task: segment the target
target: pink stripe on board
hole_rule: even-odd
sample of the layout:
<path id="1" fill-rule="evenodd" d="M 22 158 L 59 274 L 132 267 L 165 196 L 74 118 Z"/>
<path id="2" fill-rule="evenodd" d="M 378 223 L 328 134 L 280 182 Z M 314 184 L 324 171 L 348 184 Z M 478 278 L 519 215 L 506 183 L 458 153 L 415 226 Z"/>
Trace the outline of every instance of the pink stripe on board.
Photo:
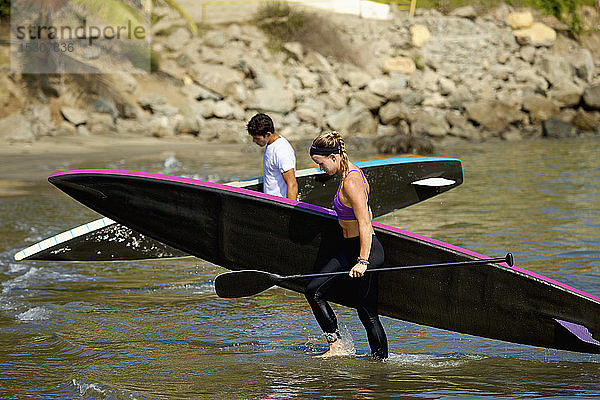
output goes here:
<path id="1" fill-rule="evenodd" d="M 388 230 L 410 237 L 421 240 L 468 255 L 481 259 L 491 259 L 491 257 L 484 255 L 450 244 L 418 234 L 383 224 L 377 222 L 373 222 L 373 226 L 383 229 Z M 498 264 L 529 276 L 554 285 L 600 303 L 600 298 L 591 294 L 540 274 L 515 266 L 510 267 L 505 263 L 500 263 Z"/>

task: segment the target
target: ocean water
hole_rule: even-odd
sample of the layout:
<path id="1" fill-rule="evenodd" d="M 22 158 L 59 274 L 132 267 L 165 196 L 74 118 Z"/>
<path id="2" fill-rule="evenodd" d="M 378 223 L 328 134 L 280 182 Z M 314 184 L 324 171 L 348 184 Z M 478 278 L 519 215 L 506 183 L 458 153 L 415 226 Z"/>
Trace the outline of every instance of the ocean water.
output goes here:
<path id="1" fill-rule="evenodd" d="M 52 187 L 44 180 L 55 170 L 89 167 L 120 168 L 172 174 L 222 182 L 260 175 L 260 154 L 215 146 L 209 159 L 185 151 L 128 158 L 120 153 L 86 161 L 50 161 L 36 173 L 24 173 L 21 193 L 0 197 L 0 398 L 7 399 L 336 399 L 382 399 L 403 398 L 448 399 L 600 398 L 600 356 L 532 347 L 455 333 L 383 317 L 391 355 L 386 362 L 372 361 L 363 328 L 353 309 L 335 306 L 347 346 L 353 350 L 352 355 L 327 359 L 313 358 L 327 347 L 303 295 L 277 288 L 247 299 L 220 299 L 214 292 L 213 278 L 226 270 L 196 258 L 154 261 L 73 263 L 15 262 L 13 256 L 19 250 L 49 236 L 100 217 Z M 519 265 L 600 297 L 600 138 L 485 144 L 440 149 L 436 155 L 462 159 L 465 177 L 464 185 L 424 202 L 378 219 L 382 222 L 498 258 L 511 251 Z M 298 148 L 298 168 L 311 167 L 311 160 Z M 386 157 L 374 153 L 350 154 L 355 161 Z M 16 165 L 23 161 L 16 156 L 4 161 Z M 13 168 L 10 179 L 20 179 Z"/>

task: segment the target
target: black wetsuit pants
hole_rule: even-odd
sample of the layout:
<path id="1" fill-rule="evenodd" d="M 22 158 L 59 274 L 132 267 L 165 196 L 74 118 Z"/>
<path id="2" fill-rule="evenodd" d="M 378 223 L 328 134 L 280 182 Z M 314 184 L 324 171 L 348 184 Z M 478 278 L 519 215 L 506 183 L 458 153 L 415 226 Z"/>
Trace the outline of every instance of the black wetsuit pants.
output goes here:
<path id="1" fill-rule="evenodd" d="M 373 357 L 377 359 L 384 359 L 388 357 L 387 338 L 377 312 L 378 294 L 378 273 L 365 273 L 364 277 L 354 278 L 344 275 L 329 277 L 317 277 L 312 279 L 306 288 L 305 295 L 320 326 L 327 335 L 338 334 L 337 318 L 326 299 L 342 300 L 345 304 L 351 304 L 356 308 L 360 319 L 365 328 Z M 360 251 L 360 240 L 358 236 L 354 238 L 344 239 L 344 245 L 340 252 L 327 263 L 320 271 L 321 273 L 339 271 L 349 271 L 355 264 Z M 377 237 L 373 234 L 369 260 L 369 269 L 376 268 L 382 265 L 384 261 L 384 253 L 383 248 Z"/>

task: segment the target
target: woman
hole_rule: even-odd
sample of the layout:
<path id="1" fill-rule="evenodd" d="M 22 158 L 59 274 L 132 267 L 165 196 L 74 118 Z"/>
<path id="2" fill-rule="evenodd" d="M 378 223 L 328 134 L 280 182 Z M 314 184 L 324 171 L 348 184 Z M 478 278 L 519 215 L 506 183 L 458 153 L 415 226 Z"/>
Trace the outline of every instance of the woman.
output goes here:
<path id="1" fill-rule="evenodd" d="M 349 271 L 349 277 L 356 278 L 354 282 L 339 276 L 314 278 L 308 285 L 305 292 L 308 301 L 319 324 L 323 330 L 329 344 L 329 350 L 321 356 L 330 356 L 347 354 L 339 333 L 336 316 L 324 297 L 343 286 L 345 293 L 350 292 L 350 300 L 357 309 L 359 317 L 365 328 L 373 357 L 377 359 L 384 359 L 388 357 L 387 339 L 377 313 L 377 273 L 365 274 L 366 268 L 376 268 L 384 263 L 384 253 L 381 244 L 375 235 L 371 222 L 372 216 L 369 206 L 369 185 L 361 170 L 349 161 L 344 142 L 339 133 L 333 132 L 320 135 L 313 141 L 310 151 L 311 157 L 321 170 L 330 175 L 338 174 L 341 178 L 339 187 L 334 198 L 334 209 L 343 232 L 343 245 L 337 255 L 324 265 L 320 272 Z"/>

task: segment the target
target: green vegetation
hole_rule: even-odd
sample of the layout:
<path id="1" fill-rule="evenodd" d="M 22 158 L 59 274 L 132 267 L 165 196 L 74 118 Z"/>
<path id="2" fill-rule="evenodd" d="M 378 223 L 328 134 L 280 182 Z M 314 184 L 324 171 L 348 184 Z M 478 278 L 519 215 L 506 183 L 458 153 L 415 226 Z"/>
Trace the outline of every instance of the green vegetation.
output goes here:
<path id="1" fill-rule="evenodd" d="M 281 51 L 284 43 L 289 42 L 300 42 L 304 49 L 316 51 L 325 56 L 331 56 L 340 61 L 344 61 L 359 65 L 363 64 L 358 51 L 342 38 L 340 28 L 335 26 L 327 19 L 315 13 L 311 13 L 291 7 L 285 2 L 271 1 L 259 8 L 254 19 L 257 26 L 266 33 L 270 40 L 269 47 L 276 51 Z"/>
<path id="2" fill-rule="evenodd" d="M 4 22 L 8 22 L 10 15 L 10 0 L 0 0 L 0 23 Z"/>

